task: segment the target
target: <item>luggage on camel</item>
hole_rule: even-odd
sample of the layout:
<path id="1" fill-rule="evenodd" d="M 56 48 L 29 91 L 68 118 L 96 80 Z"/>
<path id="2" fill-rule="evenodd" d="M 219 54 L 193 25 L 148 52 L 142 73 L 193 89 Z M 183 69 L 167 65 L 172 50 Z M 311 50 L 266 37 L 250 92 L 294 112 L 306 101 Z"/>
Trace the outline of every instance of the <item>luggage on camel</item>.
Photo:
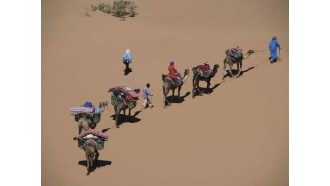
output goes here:
<path id="1" fill-rule="evenodd" d="M 79 135 L 75 137 L 74 136 L 74 140 L 78 140 L 78 147 L 82 149 L 83 149 L 84 143 L 89 139 L 93 139 L 97 144 L 97 148 L 98 150 L 102 150 L 104 147 L 104 142 L 107 141 L 108 137 L 106 134 L 94 129 L 90 129 L 86 131 L 84 131 Z"/>
<path id="2" fill-rule="evenodd" d="M 211 70 L 208 64 L 209 63 L 203 63 L 205 64 L 200 65 L 199 64 L 196 68 L 199 73 L 201 77 L 205 77 L 206 78 L 210 76 L 212 72 L 212 68 Z"/>
<path id="3" fill-rule="evenodd" d="M 127 103 L 128 108 L 132 109 L 136 107 L 137 101 L 138 99 L 139 101 L 139 96 L 137 92 L 129 87 L 125 86 L 116 86 L 118 87 L 111 88 L 110 87 L 109 92 L 111 92 L 111 104 L 114 105 L 116 104 L 117 100 L 117 96 L 120 95 L 125 98 L 125 100 Z"/>
<path id="4" fill-rule="evenodd" d="M 96 143 L 98 145 L 96 145 L 98 150 L 100 150 L 104 149 L 104 142 L 106 141 L 105 139 L 96 137 L 90 134 L 91 135 L 88 135 L 84 138 L 78 139 L 78 147 L 81 149 L 83 149 L 84 145 L 86 141 L 87 140 L 92 138 Z"/>
<path id="5" fill-rule="evenodd" d="M 78 122 L 79 118 L 80 120 L 81 114 L 86 114 L 88 118 L 92 118 L 94 116 L 95 108 L 91 102 L 87 101 L 84 104 L 79 107 L 71 107 L 70 110 L 70 115 L 76 116 L 75 117 L 75 121 Z M 94 119 L 97 120 L 97 118 Z"/>
<path id="6" fill-rule="evenodd" d="M 230 50 L 231 54 L 230 55 L 236 59 L 243 57 L 242 49 L 235 48 Z"/>
<path id="7" fill-rule="evenodd" d="M 84 113 L 88 115 L 93 115 L 94 109 L 93 107 L 71 107 L 70 110 L 70 114 L 72 115 L 81 114 L 79 113 Z"/>

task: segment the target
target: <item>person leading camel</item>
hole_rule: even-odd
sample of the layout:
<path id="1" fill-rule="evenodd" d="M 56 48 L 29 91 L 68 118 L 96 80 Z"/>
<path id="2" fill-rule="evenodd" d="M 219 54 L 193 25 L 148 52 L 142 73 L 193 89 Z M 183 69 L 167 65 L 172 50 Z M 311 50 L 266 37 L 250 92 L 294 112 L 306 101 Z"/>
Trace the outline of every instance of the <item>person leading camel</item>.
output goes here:
<path id="1" fill-rule="evenodd" d="M 179 73 L 175 67 L 174 62 L 175 61 L 170 61 L 170 66 L 169 64 L 168 69 L 169 73 L 167 74 L 172 75 L 173 75 L 177 76 L 181 78 L 181 74 Z"/>
<path id="2" fill-rule="evenodd" d="M 143 96 L 144 102 L 143 100 L 143 105 L 142 109 L 146 109 L 147 107 L 148 104 L 148 107 L 152 107 L 150 108 L 154 107 L 151 102 L 150 100 L 150 96 L 152 96 L 154 95 L 150 93 L 150 83 L 147 83 L 145 87 L 143 89 Z"/>
<path id="3" fill-rule="evenodd" d="M 269 59 L 271 63 L 276 62 L 277 62 L 278 57 L 277 56 L 277 49 L 278 47 L 280 51 L 281 48 L 279 42 L 277 41 L 277 37 L 275 36 L 273 37 L 272 38 L 272 39 L 269 44 L 270 55 Z"/>

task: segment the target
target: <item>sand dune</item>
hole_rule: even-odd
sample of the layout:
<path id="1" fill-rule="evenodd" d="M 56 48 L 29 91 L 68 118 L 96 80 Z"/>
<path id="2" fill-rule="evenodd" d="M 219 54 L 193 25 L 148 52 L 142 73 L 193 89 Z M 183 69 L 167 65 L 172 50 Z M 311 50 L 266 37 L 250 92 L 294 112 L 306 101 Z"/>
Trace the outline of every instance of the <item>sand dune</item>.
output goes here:
<path id="1" fill-rule="evenodd" d="M 42 146 L 42 176 L 42 185 L 86 185 L 90 184 L 105 185 L 165 185 L 245 185 L 275 185 L 289 185 L 289 80 L 289 2 L 285 0 L 278 1 L 260 0 L 245 1 L 187 0 L 147 1 L 138 0 L 134 1 L 139 7 L 137 16 L 121 21 L 117 18 L 97 12 L 91 12 L 91 17 L 80 16 L 90 5 L 102 2 L 95 0 L 82 0 L 62 1 L 42 0 Z M 142 104 L 142 97 L 133 113 L 137 112 L 135 123 L 124 122 L 118 130 L 114 126 L 115 122 L 112 118 L 114 111 L 111 105 L 103 114 L 97 129 L 106 129 L 110 138 L 100 152 L 101 167 L 86 177 L 86 167 L 80 163 L 86 159 L 83 152 L 72 139 L 77 133 L 78 128 L 68 108 L 81 105 L 84 101 L 91 101 L 95 104 L 110 99 L 108 89 L 113 86 L 124 85 L 134 88 L 142 88 L 148 81 L 152 86 L 154 108 L 139 112 Z M 243 61 L 243 75 L 239 78 L 227 78 L 223 82 L 221 71 L 211 80 L 211 87 L 215 86 L 211 95 L 191 97 L 192 81 L 192 73 L 182 88 L 181 95 L 185 95 L 183 103 L 174 103 L 165 110 L 162 106 L 161 74 L 166 72 L 170 60 L 174 60 L 177 68 L 181 71 L 207 61 L 212 65 L 219 64 L 221 70 L 225 49 L 238 45 L 245 51 L 251 49 L 259 51 Z M 280 55 L 281 61 L 275 64 L 268 63 L 268 41 L 276 34 L 282 46 Z M 126 76 L 123 75 L 124 66 L 121 62 L 121 56 L 127 48 L 131 49 L 133 60 L 132 68 L 133 72 Z M 202 81 L 201 86 L 207 85 Z"/>

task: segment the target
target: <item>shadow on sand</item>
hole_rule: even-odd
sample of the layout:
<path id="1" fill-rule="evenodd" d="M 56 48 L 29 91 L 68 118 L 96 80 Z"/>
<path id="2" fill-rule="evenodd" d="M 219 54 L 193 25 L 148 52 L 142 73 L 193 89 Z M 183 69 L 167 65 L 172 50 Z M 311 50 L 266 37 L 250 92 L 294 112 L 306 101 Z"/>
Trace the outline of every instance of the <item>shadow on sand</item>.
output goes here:
<path id="1" fill-rule="evenodd" d="M 190 95 L 192 93 L 189 91 L 187 92 L 186 92 L 184 96 L 179 96 L 181 97 L 177 96 L 168 96 L 167 99 L 170 103 L 171 104 L 166 103 L 166 106 L 168 106 L 173 103 L 183 103 L 186 97 Z"/>
<path id="2" fill-rule="evenodd" d="M 142 111 L 140 110 L 138 111 L 136 111 L 129 119 L 129 116 L 127 115 L 124 116 L 124 114 L 119 114 L 119 118 L 118 118 L 120 122 L 118 125 L 119 128 L 120 126 L 121 125 L 125 123 L 132 124 L 139 122 L 142 119 L 135 117 Z M 109 116 L 113 118 L 113 120 L 116 120 L 116 114 L 112 114 L 114 115 Z"/>
<path id="3" fill-rule="evenodd" d="M 247 70 L 241 71 L 238 77 L 243 76 L 243 74 L 255 68 L 255 66 L 248 68 Z M 231 78 L 232 77 L 230 73 L 230 70 L 226 70 L 226 73 L 223 77 L 224 80 L 226 77 L 230 77 Z M 236 76 L 238 74 L 238 70 L 234 69 L 232 70 L 233 76 Z"/>
<path id="4" fill-rule="evenodd" d="M 98 160 L 96 164 L 95 163 L 93 168 L 92 166 L 92 170 L 89 172 L 93 172 L 97 169 L 96 168 L 106 167 L 104 166 L 109 166 L 113 163 L 110 161 L 102 160 Z M 87 162 L 86 160 L 82 160 L 78 162 L 78 165 L 81 165 L 87 168 Z"/>
<path id="5" fill-rule="evenodd" d="M 199 87 L 199 91 L 196 90 L 194 94 L 194 96 L 203 96 L 203 94 L 210 94 L 214 92 L 214 88 L 215 89 L 222 83 L 218 83 L 216 84 L 212 87 L 208 88 Z"/>

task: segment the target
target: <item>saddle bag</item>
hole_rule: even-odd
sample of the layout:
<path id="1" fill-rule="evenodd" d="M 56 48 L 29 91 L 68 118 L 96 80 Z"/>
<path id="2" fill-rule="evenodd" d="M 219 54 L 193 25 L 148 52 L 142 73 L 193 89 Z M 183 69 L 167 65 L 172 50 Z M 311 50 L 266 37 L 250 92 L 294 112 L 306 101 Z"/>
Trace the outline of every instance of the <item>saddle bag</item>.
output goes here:
<path id="1" fill-rule="evenodd" d="M 100 150 L 104 149 L 104 146 L 105 140 L 101 138 L 95 138 L 97 139 L 92 139 L 96 142 L 97 146 L 97 149 Z M 90 138 L 81 138 L 83 139 L 79 139 L 78 142 L 78 147 L 81 149 L 83 149 L 85 142 Z"/>

